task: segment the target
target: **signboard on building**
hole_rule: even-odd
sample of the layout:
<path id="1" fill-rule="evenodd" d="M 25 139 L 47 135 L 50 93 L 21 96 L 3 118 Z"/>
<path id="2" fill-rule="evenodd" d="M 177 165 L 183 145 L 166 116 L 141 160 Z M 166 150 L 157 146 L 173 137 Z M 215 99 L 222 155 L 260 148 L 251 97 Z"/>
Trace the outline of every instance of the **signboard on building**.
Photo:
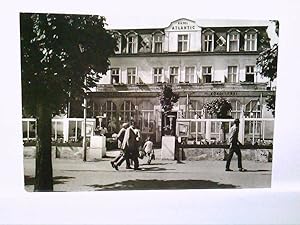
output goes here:
<path id="1" fill-rule="evenodd" d="M 191 20 L 185 19 L 184 18 L 172 22 L 165 30 L 166 31 L 174 31 L 178 32 L 183 31 L 198 31 L 202 29 L 195 23 L 196 22 Z"/>

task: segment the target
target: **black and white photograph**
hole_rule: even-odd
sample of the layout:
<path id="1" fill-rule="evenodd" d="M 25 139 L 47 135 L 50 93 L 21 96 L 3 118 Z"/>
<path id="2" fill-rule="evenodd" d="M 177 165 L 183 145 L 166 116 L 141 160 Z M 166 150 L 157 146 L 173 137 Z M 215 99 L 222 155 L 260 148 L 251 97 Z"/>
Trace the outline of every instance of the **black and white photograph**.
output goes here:
<path id="1" fill-rule="evenodd" d="M 177 189 L 270 188 L 271 184 L 275 107 L 279 29 L 279 20 L 200 20 L 196 18 L 178 18 L 161 27 L 136 27 L 132 24 L 119 28 L 109 28 L 109 18 L 97 15 L 60 14 L 46 13 L 20 13 L 22 101 L 22 118 L 24 153 L 24 183 L 26 191 L 85 191 Z"/>
<path id="2" fill-rule="evenodd" d="M 48 1 L 38 0 L 12 1 L 3 3 L 1 17 L 1 93 L 0 128 L 1 146 L 0 169 L 0 225 L 105 224 L 166 224 L 265 225 L 300 224 L 300 161 L 299 146 L 300 77 L 298 72 L 300 4 L 292 0 L 283 1 L 193 0 L 178 1 L 142 0 L 98 0 Z"/>

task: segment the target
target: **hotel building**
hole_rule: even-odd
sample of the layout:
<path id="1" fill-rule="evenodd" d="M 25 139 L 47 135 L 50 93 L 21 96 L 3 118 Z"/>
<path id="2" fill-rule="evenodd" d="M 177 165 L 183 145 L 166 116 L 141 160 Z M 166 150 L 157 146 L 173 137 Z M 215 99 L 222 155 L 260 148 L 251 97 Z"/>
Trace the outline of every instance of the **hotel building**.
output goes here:
<path id="1" fill-rule="evenodd" d="M 206 26 L 184 18 L 173 21 L 168 27 L 153 29 L 124 29 L 112 30 L 113 34 L 118 40 L 118 48 L 110 59 L 110 69 L 97 86 L 95 90 L 89 93 L 88 103 L 90 107 L 89 115 L 93 117 L 100 117 L 110 133 L 118 132 L 122 123 L 134 119 L 137 123 L 143 136 L 152 135 L 155 141 L 160 142 L 161 134 L 161 109 L 159 101 L 159 96 L 164 83 L 172 85 L 173 91 L 179 93 L 179 102 L 174 106 L 173 111 L 175 118 L 210 118 L 203 108 L 205 103 L 219 97 L 227 98 L 232 104 L 231 116 L 238 119 L 242 116 L 254 118 L 272 118 L 271 112 L 267 110 L 265 100 L 266 96 L 275 94 L 275 90 L 271 88 L 269 80 L 257 73 L 256 60 L 262 48 L 268 44 L 266 40 L 267 34 L 267 26 L 258 25 L 254 26 Z M 254 131 L 256 136 L 261 132 L 261 128 L 258 124 L 253 130 L 250 122 L 245 129 L 246 135 Z M 272 138 L 273 125 L 267 129 L 271 134 L 265 133 L 266 138 Z"/>

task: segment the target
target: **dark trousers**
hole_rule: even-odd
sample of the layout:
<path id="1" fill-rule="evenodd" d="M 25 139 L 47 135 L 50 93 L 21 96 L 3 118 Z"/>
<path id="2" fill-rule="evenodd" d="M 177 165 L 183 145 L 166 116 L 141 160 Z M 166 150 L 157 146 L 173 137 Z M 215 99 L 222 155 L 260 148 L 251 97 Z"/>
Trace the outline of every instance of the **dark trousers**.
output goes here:
<path id="1" fill-rule="evenodd" d="M 229 150 L 229 152 L 226 164 L 226 168 L 229 169 L 230 167 L 230 163 L 234 153 L 236 153 L 238 157 L 238 168 L 242 168 L 242 157 L 240 147 L 237 145 L 232 145 Z"/>
<path id="2" fill-rule="evenodd" d="M 122 158 L 124 154 L 123 150 L 120 150 L 120 151 L 119 155 L 112 160 L 112 162 L 116 163 L 117 162 Z"/>
<path id="3" fill-rule="evenodd" d="M 128 150 L 129 149 L 125 149 L 121 152 L 123 153 L 121 154 L 116 158 L 112 161 L 116 160 L 117 162 L 117 166 L 121 166 L 121 165 L 126 159 L 126 168 L 129 168 L 130 166 L 130 156 Z"/>
<path id="4" fill-rule="evenodd" d="M 139 167 L 139 159 L 138 161 L 139 152 L 136 150 L 134 150 L 131 155 L 131 158 L 134 164 L 134 169 L 140 168 Z"/>

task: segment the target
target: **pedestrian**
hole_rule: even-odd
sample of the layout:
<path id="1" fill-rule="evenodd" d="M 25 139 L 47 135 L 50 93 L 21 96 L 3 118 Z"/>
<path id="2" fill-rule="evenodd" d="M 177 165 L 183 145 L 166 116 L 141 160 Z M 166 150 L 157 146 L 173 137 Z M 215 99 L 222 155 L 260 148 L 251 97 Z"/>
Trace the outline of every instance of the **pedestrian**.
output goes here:
<path id="1" fill-rule="evenodd" d="M 242 167 L 242 157 L 240 147 L 242 145 L 238 139 L 239 130 L 239 126 L 240 122 L 239 119 L 235 119 L 234 121 L 234 125 L 230 128 L 229 137 L 229 152 L 226 164 L 226 168 L 225 171 L 232 171 L 230 168 L 230 163 L 234 153 L 236 153 L 238 157 L 238 167 L 240 172 L 248 171 Z"/>
<path id="2" fill-rule="evenodd" d="M 116 165 L 123 157 L 124 159 L 121 163 L 125 160 L 126 160 L 126 169 L 133 169 L 130 166 L 129 155 L 128 151 L 126 152 L 127 149 L 124 148 L 123 150 L 122 145 L 126 130 L 129 126 L 129 124 L 128 123 L 124 123 L 123 122 L 122 127 L 117 135 L 118 149 L 120 149 L 120 151 L 119 155 L 110 162 L 113 168 L 116 168 L 114 169 L 118 170 L 118 166 Z M 121 165 L 120 163 L 119 165 Z"/>
<path id="3" fill-rule="evenodd" d="M 138 138 L 135 132 L 135 126 L 134 122 L 131 122 L 131 125 L 126 129 L 124 137 L 121 148 L 125 150 L 125 157 L 123 157 L 119 160 L 117 164 L 115 164 L 115 169 L 118 170 L 118 167 L 122 164 L 124 160 L 128 158 L 133 160 L 134 166 L 134 170 L 140 170 L 139 166 L 138 155 L 139 157 L 138 146 Z"/>
<path id="4" fill-rule="evenodd" d="M 148 136 L 145 142 L 143 148 L 143 152 L 144 150 L 145 154 L 148 158 L 147 163 L 150 164 L 151 162 L 151 160 L 155 159 L 154 151 L 153 147 L 153 143 L 150 136 Z"/>

